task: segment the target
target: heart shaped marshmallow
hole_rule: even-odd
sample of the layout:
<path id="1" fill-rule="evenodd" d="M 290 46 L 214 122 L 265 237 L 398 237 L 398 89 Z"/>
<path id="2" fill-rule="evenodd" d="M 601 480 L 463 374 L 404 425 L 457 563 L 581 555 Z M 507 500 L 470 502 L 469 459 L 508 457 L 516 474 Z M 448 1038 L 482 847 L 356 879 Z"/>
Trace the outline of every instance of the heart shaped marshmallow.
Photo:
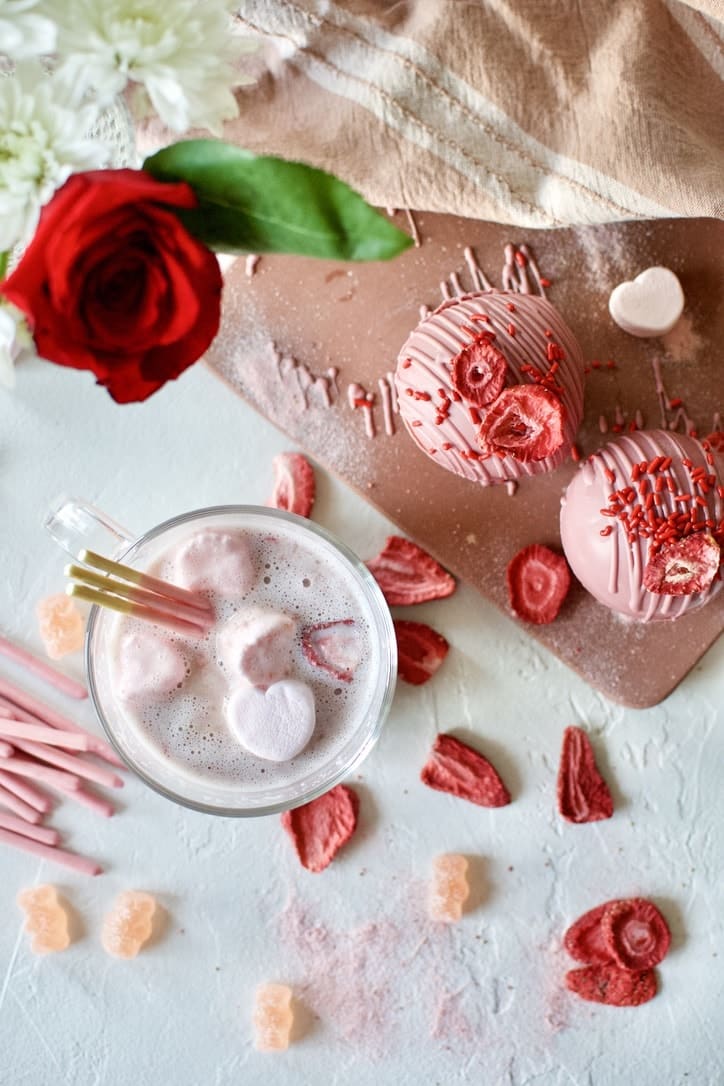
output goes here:
<path id="1" fill-rule="evenodd" d="M 235 614 L 220 629 L 217 636 L 217 650 L 219 658 L 233 680 L 239 676 L 254 685 L 266 686 L 283 678 L 290 670 L 292 649 L 296 632 L 296 622 L 283 613 L 255 607 L 250 607 Z"/>
<path id="2" fill-rule="evenodd" d="M 249 752 L 258 757 L 273 762 L 287 761 L 301 752 L 308 743 L 314 730 L 316 716 L 314 696 L 309 686 L 295 679 L 284 679 L 271 685 L 264 691 L 247 684 L 236 687 L 225 704 L 227 721 L 233 735 Z"/>
<path id="3" fill-rule="evenodd" d="M 677 276 L 666 267 L 655 266 L 645 270 L 633 280 L 619 284 L 612 292 L 609 299 L 610 314 L 617 325 L 629 334 L 642 338 L 660 336 L 669 332 L 680 318 L 684 304 L 684 294 Z"/>

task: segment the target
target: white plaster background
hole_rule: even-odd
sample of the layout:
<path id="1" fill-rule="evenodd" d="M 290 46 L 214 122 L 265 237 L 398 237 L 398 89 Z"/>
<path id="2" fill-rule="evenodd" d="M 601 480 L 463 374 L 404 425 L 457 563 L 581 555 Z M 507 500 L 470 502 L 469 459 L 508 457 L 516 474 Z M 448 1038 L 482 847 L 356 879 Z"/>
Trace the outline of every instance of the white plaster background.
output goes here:
<path id="1" fill-rule="evenodd" d="M 713 1086 L 723 1081 L 724 941 L 722 866 L 724 846 L 724 638 L 662 707 L 627 711 L 605 700 L 534 643 L 523 630 L 462 585 L 453 598 L 414 610 L 446 635 L 454 647 L 438 678 L 422 689 L 401 686 L 381 742 L 361 770 L 362 820 L 357 838 L 326 872 L 314 876 L 300 868 L 277 819 L 225 821 L 176 808 L 129 777 L 117 816 L 108 822 L 66 802 L 53 817 L 71 847 L 102 860 L 107 872 L 93 881 L 6 849 L 0 853 L 0 1078 L 1 1086 L 234 1086 L 319 1084 L 347 1086 L 474 1083 L 507 1086 Z M 138 531 L 180 511 L 207 504 L 266 500 L 272 455 L 289 445 L 199 365 L 143 406 L 119 407 L 85 375 L 33 361 L 22 366 L 14 395 L 0 390 L 0 628 L 27 646 L 38 646 L 33 610 L 37 598 L 61 589 L 64 558 L 39 527 L 46 507 L 61 490 L 85 497 Z M 583 1003 L 566 993 L 561 982 L 569 963 L 559 945 L 569 921 L 607 897 L 648 895 L 662 906 L 673 930 L 673 948 L 659 970 L 660 995 L 642 1008 L 618 1009 Z M 423 788 L 417 777 L 437 730 L 465 729 L 495 761 L 515 795 L 512 806 L 491 812 Z M 564 824 L 555 811 L 555 780 L 562 729 L 573 722 L 588 727 L 616 798 L 612 821 L 581 827 Z M 135 962 L 108 959 L 99 944 L 100 924 L 116 893 L 129 887 L 154 892 L 167 913 L 163 932 Z M 15 899 L 18 889 L 39 881 L 55 881 L 76 912 L 82 934 L 66 953 L 37 960 L 30 952 Z M 453 931 L 435 929 L 424 917 L 425 883 L 434 854 L 459 850 L 475 858 L 475 907 Z M 301 997 L 301 1036 L 286 1055 L 263 1055 L 254 1050 L 250 1018 L 254 987 L 265 980 L 287 981 Z M 315 518 L 365 557 L 376 552 L 391 527 L 359 498 L 321 472 Z M 87 703 L 77 717 L 92 724 Z M 2 660 L 0 674 L 15 674 Z"/>

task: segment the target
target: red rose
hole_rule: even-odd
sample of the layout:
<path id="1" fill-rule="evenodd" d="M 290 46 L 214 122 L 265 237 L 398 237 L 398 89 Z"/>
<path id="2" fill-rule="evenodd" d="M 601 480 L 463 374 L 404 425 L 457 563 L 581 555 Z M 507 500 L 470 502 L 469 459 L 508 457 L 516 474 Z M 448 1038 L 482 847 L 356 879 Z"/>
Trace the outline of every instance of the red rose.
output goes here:
<path id="1" fill-rule="evenodd" d="M 122 169 L 73 174 L 44 209 L 35 236 L 14 273 L 2 284 L 1 292 L 27 315 L 39 355 L 58 364 L 92 371 L 118 403 L 142 401 L 197 360 L 214 338 L 219 327 L 222 280 L 216 257 L 188 232 L 172 209 L 194 207 L 198 200 L 188 183 L 161 183 L 140 170 Z"/>

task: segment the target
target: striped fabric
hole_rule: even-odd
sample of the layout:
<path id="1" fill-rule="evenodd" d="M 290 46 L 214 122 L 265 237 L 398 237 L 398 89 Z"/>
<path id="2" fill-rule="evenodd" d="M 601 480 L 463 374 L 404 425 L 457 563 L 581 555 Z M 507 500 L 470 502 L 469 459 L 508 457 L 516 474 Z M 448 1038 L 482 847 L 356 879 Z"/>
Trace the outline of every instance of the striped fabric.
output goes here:
<path id="1" fill-rule="evenodd" d="M 229 137 L 251 149 L 301 159 L 337 173 L 378 205 L 442 211 L 535 228 L 660 216 L 724 216 L 724 0 L 419 0 L 384 3 L 371 0 L 243 0 L 237 14 L 242 31 L 263 37 L 268 54 L 281 58 L 254 87 L 240 89 L 241 118 L 226 130 Z"/>

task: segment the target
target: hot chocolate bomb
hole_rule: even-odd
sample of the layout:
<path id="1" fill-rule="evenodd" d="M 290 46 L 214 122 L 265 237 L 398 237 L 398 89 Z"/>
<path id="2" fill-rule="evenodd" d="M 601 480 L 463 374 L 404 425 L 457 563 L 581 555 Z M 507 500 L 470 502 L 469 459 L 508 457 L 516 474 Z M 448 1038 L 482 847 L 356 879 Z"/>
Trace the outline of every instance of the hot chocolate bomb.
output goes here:
<path id="1" fill-rule="evenodd" d="M 621 615 L 643 622 L 676 618 L 699 608 L 715 596 L 722 587 L 720 563 L 724 532 L 724 458 L 691 437 L 654 429 L 623 435 L 596 452 L 582 465 L 567 488 L 561 508 L 561 536 L 565 554 L 573 573 L 595 598 Z"/>
<path id="2" fill-rule="evenodd" d="M 476 292 L 446 302 L 419 323 L 400 350 L 395 379 L 400 414 L 417 445 L 440 466 L 484 486 L 551 471 L 567 459 L 582 417 L 584 376 L 582 352 L 576 338 L 551 304 L 539 296 L 496 291 Z"/>

